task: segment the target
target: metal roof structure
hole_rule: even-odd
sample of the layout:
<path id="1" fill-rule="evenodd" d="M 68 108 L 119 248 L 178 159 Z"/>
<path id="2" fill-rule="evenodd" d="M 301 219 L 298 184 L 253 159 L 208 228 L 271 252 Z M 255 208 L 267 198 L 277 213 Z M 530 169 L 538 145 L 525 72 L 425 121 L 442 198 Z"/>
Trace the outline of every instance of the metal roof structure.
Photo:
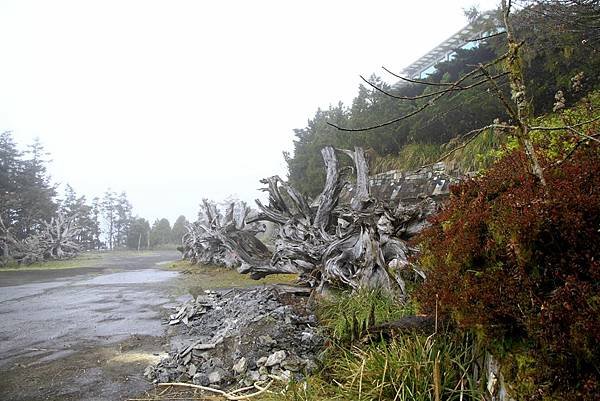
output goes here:
<path id="1" fill-rule="evenodd" d="M 420 74 L 440 62 L 446 59 L 457 49 L 461 48 L 486 32 L 480 26 L 480 24 L 470 23 L 450 37 L 432 49 L 424 55 L 401 71 L 401 74 L 410 78 L 420 78 Z M 480 16 L 477 22 L 488 19 L 492 16 L 487 13 Z"/>

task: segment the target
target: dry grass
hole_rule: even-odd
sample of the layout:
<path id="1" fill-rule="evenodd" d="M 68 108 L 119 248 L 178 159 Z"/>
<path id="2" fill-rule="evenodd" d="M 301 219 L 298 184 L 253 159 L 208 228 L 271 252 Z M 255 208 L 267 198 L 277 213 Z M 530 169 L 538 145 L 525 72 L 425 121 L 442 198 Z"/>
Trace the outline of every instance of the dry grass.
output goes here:
<path id="1" fill-rule="evenodd" d="M 187 261 L 178 261 L 167 264 L 163 267 L 179 271 L 185 275 L 184 278 L 188 286 L 197 286 L 205 289 L 228 288 L 243 288 L 271 284 L 293 284 L 297 279 L 297 274 L 279 274 L 271 275 L 259 280 L 253 280 L 247 275 L 240 274 L 233 268 L 229 268 L 214 266 L 194 265 Z"/>

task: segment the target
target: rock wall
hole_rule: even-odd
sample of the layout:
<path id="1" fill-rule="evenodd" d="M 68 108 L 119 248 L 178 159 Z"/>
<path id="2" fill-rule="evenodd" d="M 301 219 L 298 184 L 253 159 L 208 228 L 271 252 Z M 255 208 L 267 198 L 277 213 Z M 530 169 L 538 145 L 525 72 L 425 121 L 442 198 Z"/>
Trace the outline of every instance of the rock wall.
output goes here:
<path id="1" fill-rule="evenodd" d="M 371 194 L 376 198 L 381 200 L 400 201 L 407 203 L 417 202 L 420 198 L 427 196 L 435 197 L 443 197 L 448 195 L 450 185 L 457 183 L 460 179 L 460 175 L 457 171 L 449 169 L 444 162 L 440 162 L 433 165 L 410 171 L 393 170 L 371 176 L 369 180 L 370 184 Z M 353 186 L 347 186 L 342 195 L 342 199 L 350 201 L 354 190 Z"/>

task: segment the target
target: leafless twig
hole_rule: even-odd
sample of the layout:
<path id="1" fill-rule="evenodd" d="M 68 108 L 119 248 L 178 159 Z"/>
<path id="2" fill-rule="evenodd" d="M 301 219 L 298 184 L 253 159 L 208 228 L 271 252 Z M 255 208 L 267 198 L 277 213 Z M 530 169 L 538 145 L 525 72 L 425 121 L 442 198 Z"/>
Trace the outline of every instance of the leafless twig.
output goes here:
<path id="1" fill-rule="evenodd" d="M 440 83 L 432 82 L 421 80 L 416 80 L 404 77 L 393 72 L 384 66 L 382 66 L 382 69 L 398 79 L 411 83 L 426 85 L 431 86 L 441 86 L 443 87 L 456 86 L 452 84 L 454 83 Z"/>
<path id="2" fill-rule="evenodd" d="M 362 128 L 345 128 L 333 123 L 327 122 L 327 124 L 341 131 L 352 132 L 360 132 L 367 131 L 391 125 L 409 118 L 421 112 L 426 109 L 449 92 L 443 91 L 415 110 L 409 113 L 389 121 Z M 458 80 L 450 84 L 454 87 L 459 87 L 461 83 L 472 77 L 478 73 L 479 69 L 474 69 L 466 74 Z M 506 54 L 489 62 L 483 66 L 487 68 L 499 63 L 507 57 Z"/>
<path id="3" fill-rule="evenodd" d="M 506 31 L 503 31 L 488 35 L 478 38 L 467 40 L 467 42 L 475 42 L 485 40 L 491 38 L 496 37 L 500 35 L 506 34 Z"/>
<path id="4" fill-rule="evenodd" d="M 571 129 L 592 123 L 596 121 L 600 120 L 600 115 L 589 120 L 578 123 L 577 124 L 561 126 L 557 127 L 550 127 L 534 126 L 529 128 L 530 130 L 549 131 L 563 130 L 568 129 L 566 130 Z"/>
<path id="5" fill-rule="evenodd" d="M 439 94 L 448 93 L 466 90 L 474 88 L 479 86 L 487 82 L 486 79 L 478 81 L 472 84 L 465 86 L 460 86 L 456 85 L 434 92 L 426 94 L 415 96 L 403 96 L 395 95 L 383 89 L 372 83 L 361 75 L 360 78 L 366 83 L 374 89 L 386 95 L 395 99 L 406 100 L 416 100 L 428 98 L 436 96 Z M 503 72 L 491 78 L 497 79 L 502 77 L 508 75 L 508 72 Z"/>
<path id="6" fill-rule="evenodd" d="M 478 137 L 483 131 L 490 129 L 507 129 L 513 130 L 517 128 L 517 127 L 509 125 L 497 124 L 491 124 L 481 128 L 475 129 L 464 134 L 460 137 L 465 138 L 469 137 L 469 139 L 458 146 L 452 149 L 440 157 L 434 164 L 442 161 L 457 151 L 465 147 Z"/>

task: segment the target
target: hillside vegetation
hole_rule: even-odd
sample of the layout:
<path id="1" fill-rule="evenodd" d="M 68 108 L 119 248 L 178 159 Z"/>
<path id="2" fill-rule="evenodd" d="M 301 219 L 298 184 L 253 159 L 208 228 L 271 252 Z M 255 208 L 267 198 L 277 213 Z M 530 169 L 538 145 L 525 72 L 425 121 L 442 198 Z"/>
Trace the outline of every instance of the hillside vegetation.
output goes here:
<path id="1" fill-rule="evenodd" d="M 326 144 L 348 149 L 357 146 L 367 147 L 373 172 L 414 168 L 443 158 L 464 172 L 477 172 L 453 188 L 443 209 L 413 243 L 422 253 L 413 261 L 425 270 L 426 279 L 411 287 L 408 298 L 398 299 L 377 291 L 346 292 L 320 303 L 320 317 L 331 342 L 323 357 L 322 370 L 302 384 L 293 383 L 281 392 L 289 400 L 493 400 L 600 400 L 600 262 L 600 76 L 600 53 L 588 42 L 578 24 L 579 16 L 589 22 L 595 38 L 599 38 L 600 5 L 596 2 L 537 2 L 515 15 L 513 21 L 519 45 L 498 34 L 473 49 L 458 51 L 454 59 L 437 65 L 437 71 L 426 80 L 430 85 L 454 82 L 476 66 L 493 60 L 520 45 L 518 61 L 511 60 L 505 76 L 498 65 L 490 72 L 497 75 L 497 87 L 481 85 L 483 89 L 452 92 L 410 118 L 373 129 L 350 131 L 334 128 L 369 128 L 419 109 L 432 99 L 399 100 L 389 95 L 411 97 L 436 93 L 436 86 L 419 84 L 388 87 L 375 75 L 368 80 L 380 89 L 362 85 L 350 108 L 340 104 L 317 112 L 305 128 L 296 130 L 295 152 L 287 158 L 292 185 L 315 197 L 324 180 L 317 150 Z M 373 337 L 357 335 L 373 323 L 390 322 L 415 313 L 436 318 L 435 333 L 397 333 Z M 469 138 L 463 134 L 491 124 L 495 126 Z M 555 12 L 554 18 L 535 19 L 539 10 Z M 492 379 L 482 372 L 497 363 L 498 369 Z M 532 162 L 531 151 L 536 155 L 539 172 Z M 514 85 L 521 75 L 524 79 L 521 88 Z M 532 142 L 531 150 L 524 146 L 524 138 Z"/>
<path id="2" fill-rule="evenodd" d="M 328 123 L 350 128 L 360 128 L 387 121 L 416 110 L 432 98 L 405 100 L 393 98 L 367 85 L 360 84 L 357 95 L 349 106 L 341 103 L 317 111 L 304 128 L 295 129 L 294 153 L 287 156 L 290 183 L 302 192 L 314 197 L 318 194 L 325 180 L 319 150 L 326 145 L 349 149 L 359 145 L 368 150 L 372 172 L 376 173 L 394 169 L 411 169 L 437 160 L 462 135 L 472 130 L 491 124 L 494 120 L 507 121 L 509 117 L 493 89 L 485 85 L 466 91 L 459 91 L 443 97 L 426 109 L 407 119 L 388 126 L 367 131 L 345 132 L 332 127 Z M 555 95 L 559 90 L 563 93 L 565 106 L 571 106 L 592 89 L 600 87 L 600 53 L 590 46 L 582 45 L 582 34 L 576 30 L 561 29 L 555 24 L 530 21 L 534 16 L 520 12 L 513 17 L 516 34 L 523 41 L 522 52 L 525 79 L 534 114 L 540 116 L 552 111 L 556 102 Z M 446 83 L 455 81 L 480 63 L 487 63 L 506 52 L 506 40 L 502 34 L 480 42 L 469 50 L 459 49 L 451 60 L 436 65 L 436 72 L 424 80 L 430 83 Z M 452 156 L 457 166 L 466 171 L 476 171 L 490 164 L 489 149 L 495 149 L 505 141 L 503 135 L 481 135 L 466 148 Z M 430 94 L 439 88 L 435 86 L 405 83 L 391 87 L 373 74 L 368 81 L 395 96 L 415 97 Z M 510 85 L 505 75 L 497 81 L 506 98 L 510 99 Z M 501 17 L 497 16 L 494 24 L 500 25 Z"/>

